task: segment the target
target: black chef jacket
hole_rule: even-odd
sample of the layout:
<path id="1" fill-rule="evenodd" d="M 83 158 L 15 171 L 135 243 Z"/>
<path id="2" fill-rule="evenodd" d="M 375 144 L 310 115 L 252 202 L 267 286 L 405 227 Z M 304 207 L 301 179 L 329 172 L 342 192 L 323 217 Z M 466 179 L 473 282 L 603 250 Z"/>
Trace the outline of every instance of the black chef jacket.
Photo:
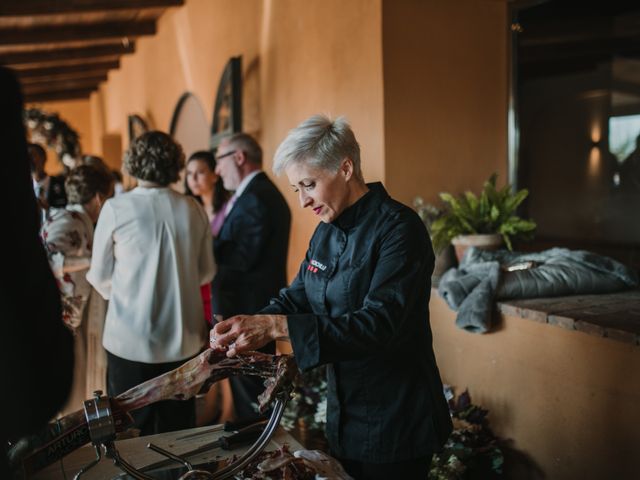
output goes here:
<path id="1" fill-rule="evenodd" d="M 370 190 L 330 224 L 320 223 L 313 235 L 306 256 L 292 285 L 282 290 L 261 313 L 286 314 L 292 347 L 300 369 L 304 371 L 328 363 L 327 437 L 333 454 L 341 458 L 373 463 L 386 463 L 420 458 L 439 449 L 451 432 L 451 421 L 433 351 L 429 315 L 430 279 L 434 264 L 434 256 L 428 234 L 421 220 L 414 211 L 390 198 L 381 183 L 368 184 Z"/>

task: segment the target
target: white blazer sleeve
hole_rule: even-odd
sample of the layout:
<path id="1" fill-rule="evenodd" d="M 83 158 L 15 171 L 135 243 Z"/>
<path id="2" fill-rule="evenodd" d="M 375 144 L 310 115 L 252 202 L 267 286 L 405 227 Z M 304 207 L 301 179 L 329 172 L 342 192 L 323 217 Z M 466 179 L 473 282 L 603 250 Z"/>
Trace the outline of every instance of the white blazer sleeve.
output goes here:
<path id="1" fill-rule="evenodd" d="M 113 233 L 116 225 L 115 213 L 112 208 L 108 200 L 104 206 L 100 214 L 96 229 L 94 234 L 91 265 L 86 277 L 89 282 L 104 299 L 108 300 L 110 297 L 113 271 L 115 262 Z"/>

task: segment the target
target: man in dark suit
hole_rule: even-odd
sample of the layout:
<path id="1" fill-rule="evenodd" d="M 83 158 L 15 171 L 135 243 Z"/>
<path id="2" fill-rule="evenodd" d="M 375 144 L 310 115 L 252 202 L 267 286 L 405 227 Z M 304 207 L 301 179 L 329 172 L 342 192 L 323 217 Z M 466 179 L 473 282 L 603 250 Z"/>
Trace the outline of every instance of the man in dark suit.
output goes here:
<path id="1" fill-rule="evenodd" d="M 222 140 L 218 148 L 216 158 L 216 173 L 222 178 L 225 189 L 235 192 L 228 203 L 225 211 L 218 213 L 226 215 L 223 225 L 214 243 L 214 252 L 218 270 L 212 284 L 212 298 L 213 312 L 226 318 L 239 314 L 253 314 L 268 305 L 271 298 L 277 296 L 279 290 L 287 285 L 286 266 L 291 218 L 290 210 L 282 194 L 262 170 L 262 150 L 257 141 L 247 134 L 239 133 Z M 232 377 L 230 381 L 237 418 L 246 418 L 256 416 L 256 412 L 252 404 L 256 404 L 258 395 L 264 390 L 263 381 L 256 377 Z M 273 342 L 262 350 L 268 353 L 276 351 Z"/>

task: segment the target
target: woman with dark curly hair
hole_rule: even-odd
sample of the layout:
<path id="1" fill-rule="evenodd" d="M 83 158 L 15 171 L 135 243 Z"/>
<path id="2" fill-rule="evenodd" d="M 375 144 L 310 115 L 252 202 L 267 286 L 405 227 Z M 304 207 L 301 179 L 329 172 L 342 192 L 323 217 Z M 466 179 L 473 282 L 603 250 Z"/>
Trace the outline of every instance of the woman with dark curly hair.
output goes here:
<path id="1" fill-rule="evenodd" d="M 104 203 L 113 193 L 113 181 L 109 175 L 92 166 L 82 165 L 70 171 L 65 181 L 65 189 L 69 204 L 64 208 L 50 208 L 47 213 L 40 233 L 53 271 L 58 281 L 58 285 L 61 291 L 63 306 L 63 319 L 68 328 L 75 332 L 82 322 L 83 311 L 87 303 L 91 288 L 85 277 L 90 264 L 91 250 L 93 244 L 94 226 Z"/>
<path id="2" fill-rule="evenodd" d="M 104 203 L 113 193 L 113 181 L 108 172 L 90 165 L 82 165 L 70 171 L 66 177 L 65 188 L 68 202 L 65 208 L 48 208 L 40 233 L 47 253 L 49 262 L 59 287 L 63 309 L 63 322 L 74 334 L 75 365 L 73 387 L 67 405 L 62 411 L 74 411 L 96 389 L 103 388 L 104 378 L 100 379 L 94 374 L 104 362 L 104 357 L 99 357 L 99 352 L 90 351 L 89 332 L 94 323 L 103 324 L 105 310 L 104 301 L 93 291 L 85 276 L 90 266 L 95 224 Z M 105 369 L 100 369 L 103 375 Z"/>
<path id="3" fill-rule="evenodd" d="M 107 353 L 108 370 L 107 379 L 109 395 L 115 396 L 138 384 L 175 368 L 200 352 L 205 344 L 206 328 L 199 286 L 210 283 L 215 273 L 212 249 L 212 238 L 207 216 L 196 200 L 173 191 L 168 186 L 177 180 L 184 163 L 184 154 L 181 147 L 167 134 L 153 130 L 142 135 L 133 142 L 125 156 L 124 165 L 129 174 L 138 179 L 138 187 L 107 201 L 100 216 L 95 234 L 92 263 L 87 278 L 101 295 L 109 301 L 103 343 Z M 194 421 L 194 405 L 192 401 L 160 402 L 133 414 L 135 423 L 143 435 L 190 428 Z"/>

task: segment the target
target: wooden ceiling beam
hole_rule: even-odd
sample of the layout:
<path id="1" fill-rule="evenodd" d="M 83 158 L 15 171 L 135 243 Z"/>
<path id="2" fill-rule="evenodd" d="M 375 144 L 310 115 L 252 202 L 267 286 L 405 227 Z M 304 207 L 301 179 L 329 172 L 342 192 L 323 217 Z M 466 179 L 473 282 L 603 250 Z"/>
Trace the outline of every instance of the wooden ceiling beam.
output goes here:
<path id="1" fill-rule="evenodd" d="M 87 74 L 87 72 L 92 72 L 101 71 L 106 72 L 112 69 L 118 69 L 120 65 L 119 60 L 88 62 L 80 64 L 64 65 L 40 67 L 18 68 L 13 68 L 18 77 L 22 80 L 29 78 L 34 78 L 47 77 L 70 74 Z M 10 69 L 13 66 L 9 65 Z"/>
<path id="2" fill-rule="evenodd" d="M 7 65 L 15 65 L 56 61 L 79 60 L 89 58 L 93 58 L 108 57 L 118 55 L 135 53 L 135 43 L 131 40 L 126 46 L 121 43 L 105 45 L 98 45 L 83 47 L 68 48 L 25 51 L 20 51 L 0 53 L 0 64 Z"/>
<path id="3" fill-rule="evenodd" d="M 96 90 L 93 88 L 89 89 L 85 88 L 86 89 L 74 89 L 49 92 L 25 94 L 24 99 L 26 103 L 37 103 L 53 101 L 59 101 L 90 98 L 91 93 Z"/>
<path id="4" fill-rule="evenodd" d="M 28 0 L 10 1 L 12 0 L 0 3 L 0 16 L 27 16 L 43 14 L 76 13 L 96 11 L 104 11 L 140 9 L 151 8 L 162 8 L 176 6 L 180 6 L 184 4 L 184 0 L 67 0 L 63 1 L 39 0 Z"/>
<path id="5" fill-rule="evenodd" d="M 80 81 L 86 79 L 101 79 L 101 81 L 105 81 L 108 77 L 108 70 L 100 69 L 96 70 L 89 70 L 84 72 L 80 72 L 45 76 L 41 77 L 18 77 L 24 88 L 33 85 L 41 85 L 69 81 Z"/>
<path id="6" fill-rule="evenodd" d="M 89 89 L 96 89 L 100 83 L 106 80 L 107 76 L 105 75 L 101 75 L 96 77 L 92 77 L 54 81 L 30 84 L 23 85 L 23 90 L 26 96 L 27 95 L 38 93 L 44 93 L 56 91 Z"/>
<path id="7" fill-rule="evenodd" d="M 83 40 L 106 39 L 114 38 L 118 39 L 156 34 L 156 23 L 154 19 L 137 22 L 108 22 L 92 24 L 69 24 L 41 26 L 30 28 L 6 28 L 0 29 L 0 45 L 33 44 L 44 44 Z"/>

